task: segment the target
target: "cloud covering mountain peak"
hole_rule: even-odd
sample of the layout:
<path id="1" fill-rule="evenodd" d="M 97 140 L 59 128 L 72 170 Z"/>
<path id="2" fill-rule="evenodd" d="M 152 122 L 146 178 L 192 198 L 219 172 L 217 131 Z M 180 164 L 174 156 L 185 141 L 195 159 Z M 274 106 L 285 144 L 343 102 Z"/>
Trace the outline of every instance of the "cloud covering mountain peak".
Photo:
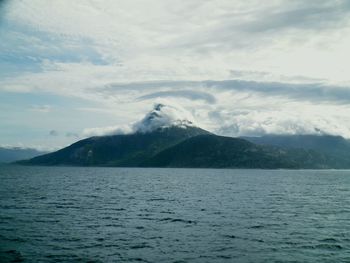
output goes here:
<path id="1" fill-rule="evenodd" d="M 167 105 L 160 103 L 155 104 L 153 110 L 148 113 L 141 121 L 134 124 L 133 127 L 135 132 L 150 132 L 155 130 L 159 128 L 164 128 L 174 126 L 185 128 L 188 126 L 193 126 L 192 118 L 188 112 L 182 108 L 170 105 Z"/>
<path id="2" fill-rule="evenodd" d="M 121 134 L 140 133 L 144 133 L 151 132 L 158 129 L 166 128 L 174 126 L 184 128 L 195 126 L 192 115 L 187 111 L 183 108 L 177 105 L 173 105 L 160 103 L 156 103 L 151 111 L 146 114 L 141 120 L 134 123 L 130 125 L 102 127 L 85 129 L 83 132 L 84 136 L 93 136 L 114 135 Z"/>

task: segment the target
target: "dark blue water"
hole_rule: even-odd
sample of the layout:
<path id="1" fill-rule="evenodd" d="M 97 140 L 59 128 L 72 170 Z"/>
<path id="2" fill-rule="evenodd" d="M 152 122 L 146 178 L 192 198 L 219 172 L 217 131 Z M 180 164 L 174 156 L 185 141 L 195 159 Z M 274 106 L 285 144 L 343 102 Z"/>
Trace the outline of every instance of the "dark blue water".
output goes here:
<path id="1" fill-rule="evenodd" d="M 350 262 L 350 171 L 302 171 L 158 169 L 81 168 L 0 166 L 0 262 L 201 262 Z"/>

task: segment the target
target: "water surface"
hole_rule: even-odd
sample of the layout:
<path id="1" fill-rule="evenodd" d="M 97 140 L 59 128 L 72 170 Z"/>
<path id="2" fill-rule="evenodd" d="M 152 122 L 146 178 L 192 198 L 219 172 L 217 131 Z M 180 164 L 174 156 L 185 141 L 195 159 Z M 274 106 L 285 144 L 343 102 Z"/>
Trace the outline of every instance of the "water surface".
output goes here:
<path id="1" fill-rule="evenodd" d="M 223 170 L 201 169 L 152 169 L 42 167 L 0 166 L 0 262 L 197 262 L 350 262 L 350 171 Z"/>

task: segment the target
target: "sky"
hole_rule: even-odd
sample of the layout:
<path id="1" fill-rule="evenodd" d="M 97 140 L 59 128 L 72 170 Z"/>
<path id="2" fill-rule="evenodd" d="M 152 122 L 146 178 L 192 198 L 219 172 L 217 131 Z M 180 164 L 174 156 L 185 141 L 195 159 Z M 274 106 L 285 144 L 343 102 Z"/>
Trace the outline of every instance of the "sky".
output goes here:
<path id="1" fill-rule="evenodd" d="M 234 136 L 259 136 L 265 134 L 333 134 L 350 138 L 350 0 L 307 1 L 303 0 L 273 0 L 269 1 L 247 0 L 188 0 L 184 1 L 154 0 L 0 0 L 0 145 L 55 149 L 65 146 L 85 137 L 129 129 L 150 111 L 155 103 L 162 103 L 178 109 L 191 119 L 196 125 L 221 135 Z"/>

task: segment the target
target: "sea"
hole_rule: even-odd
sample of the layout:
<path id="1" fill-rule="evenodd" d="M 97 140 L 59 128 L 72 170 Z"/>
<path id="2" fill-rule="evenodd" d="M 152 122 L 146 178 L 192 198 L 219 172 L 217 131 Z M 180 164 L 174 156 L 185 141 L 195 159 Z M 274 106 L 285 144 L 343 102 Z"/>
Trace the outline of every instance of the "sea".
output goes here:
<path id="1" fill-rule="evenodd" d="M 342 170 L 250 170 L 228 169 L 188 169 L 45 167 L 2 165 L 0 169 L 0 262 L 169 262 L 176 263 L 196 262 L 201 263 L 210 262 L 318 262 L 350 262 L 350 171 Z"/>

